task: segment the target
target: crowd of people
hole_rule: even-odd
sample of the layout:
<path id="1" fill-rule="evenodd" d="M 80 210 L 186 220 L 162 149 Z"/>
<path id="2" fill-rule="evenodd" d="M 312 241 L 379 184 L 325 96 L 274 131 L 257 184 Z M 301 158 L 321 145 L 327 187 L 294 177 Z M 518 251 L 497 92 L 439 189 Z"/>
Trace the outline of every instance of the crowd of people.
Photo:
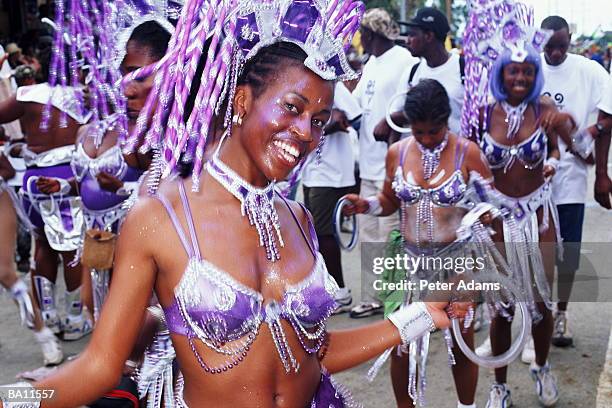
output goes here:
<path id="1" fill-rule="evenodd" d="M 408 23 L 407 44 L 398 44 L 399 25 L 383 8 L 366 9 L 360 1 L 277 0 L 266 2 L 200 0 L 149 2 L 124 0 L 104 3 L 58 2 L 53 46 L 46 45 L 36 57 L 24 55 L 16 43 L 0 49 L 0 121 L 3 147 L 0 158 L 0 284 L 10 292 L 22 319 L 40 344 L 45 366 L 63 363 L 62 343 L 92 335 L 80 356 L 39 381 L 15 386 L 54 391 L 53 397 L 31 402 L 9 400 L 0 393 L 0 407 L 128 406 L 202 406 L 347 407 L 360 405 L 332 375 L 378 357 L 370 374 L 374 376 L 390 355 L 390 371 L 397 407 L 423 406 L 430 332 L 442 329 L 455 383 L 457 408 L 475 408 L 479 360 L 457 346 L 464 341 L 482 359 L 502 356 L 511 346 L 511 321 L 519 303 L 526 304 L 524 320 L 533 323 L 520 359 L 529 364 L 539 403 L 550 408 L 562 397 L 549 358 L 550 346 L 567 347 L 573 343 L 567 306 L 579 262 L 589 166 L 596 167 L 595 199 L 603 208 L 611 209 L 612 182 L 607 172 L 612 123 L 612 78 L 598 62 L 568 52 L 573 37 L 566 19 L 552 15 L 534 27 L 524 6 L 512 0 L 481 2 L 471 10 L 461 51 L 444 46 L 451 28 L 445 15 L 436 8 L 422 7 Z M 453 293 L 408 292 L 391 301 L 374 289 L 375 272 L 362 272 L 363 297 L 355 304 L 342 268 L 341 219 L 358 214 L 358 230 L 351 231 L 363 244 L 380 243 L 410 257 L 465 257 L 467 248 L 476 248 L 470 255 L 499 254 L 487 267 L 520 289 L 503 302 L 488 298 L 481 304 Z M 496 366 L 486 408 L 512 407 L 506 360 Z M 354 319 L 383 314 L 382 320 L 343 331 L 327 330 L 329 317 L 347 312 Z M 415 277 L 452 282 L 468 276 L 448 267 L 422 267 Z M 492 316 L 488 340 L 477 348 L 473 337 L 487 306 Z M 65 284 L 65 311 L 58 311 L 56 287 L 60 266 Z M 403 272 L 384 271 L 387 283 L 412 278 Z M 292 200 L 299 179 L 303 188 L 303 204 Z M 458 320 L 464 331 L 449 330 Z M 29 284 L 16 270 L 29 272 Z M 558 294 L 551 293 L 556 278 Z"/>

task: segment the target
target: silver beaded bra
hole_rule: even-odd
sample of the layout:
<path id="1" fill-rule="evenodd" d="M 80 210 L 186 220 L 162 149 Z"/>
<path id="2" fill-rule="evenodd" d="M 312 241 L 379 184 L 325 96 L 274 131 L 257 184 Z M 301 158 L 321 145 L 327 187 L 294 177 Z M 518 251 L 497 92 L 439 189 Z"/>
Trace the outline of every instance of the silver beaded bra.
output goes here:
<path id="1" fill-rule="evenodd" d="M 325 338 L 326 322 L 335 307 L 334 295 L 338 288 L 337 284 L 328 273 L 321 255 L 316 247 L 317 243 L 312 222 L 309 217 L 309 235 L 304 231 L 291 207 L 287 205 L 315 258 L 313 269 L 305 279 L 295 285 L 288 285 L 281 301 L 271 300 L 265 303 L 262 294 L 239 282 L 230 275 L 203 258 L 200 252 L 192 216 L 184 186 L 181 180 L 179 190 L 188 228 L 186 234 L 169 202 L 161 193 L 156 196 L 164 206 L 189 257 L 185 271 L 174 291 L 174 301 L 164 311 L 169 330 L 173 333 L 187 336 L 192 350 L 203 370 L 215 374 L 225 372 L 239 364 L 246 356 L 263 322 L 267 323 L 281 360 L 286 371 L 297 371 L 299 366 L 286 338 L 280 319 L 284 319 L 290 323 L 305 351 L 310 354 L 315 353 L 321 348 Z M 195 347 L 196 338 L 210 349 L 226 356 L 226 362 L 214 368 L 206 363 Z"/>

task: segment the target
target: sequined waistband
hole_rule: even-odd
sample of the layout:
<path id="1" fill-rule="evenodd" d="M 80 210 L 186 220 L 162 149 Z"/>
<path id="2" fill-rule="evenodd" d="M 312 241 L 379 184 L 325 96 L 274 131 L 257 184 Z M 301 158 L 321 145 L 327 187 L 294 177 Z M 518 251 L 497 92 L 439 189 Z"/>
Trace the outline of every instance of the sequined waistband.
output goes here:
<path id="1" fill-rule="evenodd" d="M 71 162 L 75 149 L 74 145 L 66 145 L 49 150 L 38 154 L 33 152 L 26 147 L 24 147 L 22 154 L 26 165 L 28 168 L 35 167 L 50 167 Z"/>

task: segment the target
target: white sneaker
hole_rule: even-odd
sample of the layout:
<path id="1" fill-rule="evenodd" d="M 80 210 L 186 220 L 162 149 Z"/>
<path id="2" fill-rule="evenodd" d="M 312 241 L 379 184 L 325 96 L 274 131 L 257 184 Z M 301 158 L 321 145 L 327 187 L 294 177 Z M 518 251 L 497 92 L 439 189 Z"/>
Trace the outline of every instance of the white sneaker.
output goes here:
<path id="1" fill-rule="evenodd" d="M 528 341 L 526 343 L 521 355 L 521 361 L 526 364 L 532 364 L 535 360 L 535 354 L 534 341 L 532 336 L 530 336 Z"/>
<path id="2" fill-rule="evenodd" d="M 62 327 L 60 319 L 56 309 L 46 311 L 41 311 L 41 316 L 43 320 L 45 326 L 50 329 L 53 333 L 57 335 L 62 332 Z"/>
<path id="3" fill-rule="evenodd" d="M 493 383 L 491 387 L 488 401 L 485 408 L 508 408 L 512 406 L 511 393 L 509 389 L 505 383 L 501 384 L 497 383 Z"/>
<path id="4" fill-rule="evenodd" d="M 42 350 L 44 363 L 45 366 L 56 365 L 60 364 L 63 360 L 63 354 L 61 346 L 58 340 L 51 330 L 47 327 L 44 327 L 40 332 L 34 332 L 36 340 L 40 345 Z"/>
<path id="5" fill-rule="evenodd" d="M 487 337 L 485 341 L 480 346 L 476 348 L 475 353 L 480 357 L 488 357 L 492 356 L 492 351 L 491 342 L 489 337 Z"/>
<path id="6" fill-rule="evenodd" d="M 573 343 L 573 337 L 572 333 L 569 328 L 567 312 L 563 311 L 556 311 L 554 317 L 554 326 L 552 340 L 552 344 L 558 347 L 570 347 Z"/>
<path id="7" fill-rule="evenodd" d="M 351 308 L 352 298 L 351 290 L 345 287 L 343 288 L 339 288 L 334 297 L 336 304 L 336 308 L 332 314 L 339 314 L 344 313 L 350 311 Z"/>
<path id="8" fill-rule="evenodd" d="M 90 319 L 86 317 L 84 313 L 80 313 L 82 314 L 78 316 L 67 316 L 65 322 L 63 329 L 63 340 L 68 341 L 72 341 L 80 339 L 85 336 L 92 332 L 93 325 Z"/>
<path id="9" fill-rule="evenodd" d="M 553 407 L 559 398 L 559 393 L 555 376 L 551 372 L 550 364 L 548 362 L 542 367 L 537 366 L 537 365 L 534 361 L 530 366 L 531 375 L 536 383 L 536 393 L 541 404 L 545 407 Z"/>

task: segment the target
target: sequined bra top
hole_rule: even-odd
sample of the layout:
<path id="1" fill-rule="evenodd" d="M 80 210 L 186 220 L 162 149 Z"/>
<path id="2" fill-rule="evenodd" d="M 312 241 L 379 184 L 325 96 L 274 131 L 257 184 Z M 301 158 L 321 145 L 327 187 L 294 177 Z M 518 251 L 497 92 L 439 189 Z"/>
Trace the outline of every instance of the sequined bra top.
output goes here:
<path id="1" fill-rule="evenodd" d="M 413 139 L 405 145 L 400 156 L 400 162 L 397 168 L 392 186 L 396 195 L 400 200 L 408 205 L 415 205 L 426 196 L 431 199 L 433 204 L 440 207 L 451 207 L 461 201 L 467 188 L 461 168 L 467 148 L 468 142 L 464 140 L 458 140 L 455 156 L 455 169 L 451 176 L 442 184 L 433 188 L 423 188 L 407 181 L 403 172 L 403 166 L 409 146 Z"/>
<path id="2" fill-rule="evenodd" d="M 513 166 L 516 161 L 520 162 L 526 168 L 530 170 L 535 168 L 543 162 L 547 155 L 547 136 L 538 123 L 538 127 L 530 137 L 520 143 L 512 145 L 501 144 L 495 141 L 490 134 L 490 119 L 494 105 L 488 106 L 488 121 L 480 142 L 480 147 L 484 154 L 488 162 L 491 169 L 503 169 L 506 171 Z M 536 108 L 536 117 L 539 117 L 537 106 Z"/>
<path id="3" fill-rule="evenodd" d="M 90 157 L 84 149 L 82 143 L 79 143 L 71 162 L 71 167 L 76 178 L 79 182 L 88 174 L 94 179 L 100 172 L 105 172 L 118 178 L 122 179 L 128 167 L 121 150 L 119 146 L 114 146 L 104 152 L 95 158 Z"/>
<path id="4" fill-rule="evenodd" d="M 309 353 L 316 353 L 321 347 L 325 339 L 326 322 L 335 307 L 334 295 L 339 287 L 328 273 L 317 247 L 317 242 L 312 222 L 309 217 L 309 234 L 305 233 L 291 207 L 287 205 L 315 259 L 313 268 L 307 277 L 299 283 L 287 286 L 281 301 L 264 299 L 261 293 L 239 282 L 230 275 L 202 257 L 200 252 L 192 215 L 185 191 L 184 183 L 180 182 L 179 190 L 188 228 L 186 235 L 172 206 L 163 195 L 156 195 L 165 208 L 189 257 L 185 271 L 174 291 L 173 303 L 164 310 L 168 327 L 172 333 L 187 336 L 195 357 L 206 372 L 220 373 L 232 368 L 244 359 L 263 322 L 267 323 L 281 360 L 287 372 L 298 369 L 298 365 L 279 320 L 284 319 L 290 323 L 305 351 Z M 209 348 L 226 356 L 226 362 L 220 366 L 214 367 L 207 364 L 195 348 L 194 339 L 198 339 Z"/>

